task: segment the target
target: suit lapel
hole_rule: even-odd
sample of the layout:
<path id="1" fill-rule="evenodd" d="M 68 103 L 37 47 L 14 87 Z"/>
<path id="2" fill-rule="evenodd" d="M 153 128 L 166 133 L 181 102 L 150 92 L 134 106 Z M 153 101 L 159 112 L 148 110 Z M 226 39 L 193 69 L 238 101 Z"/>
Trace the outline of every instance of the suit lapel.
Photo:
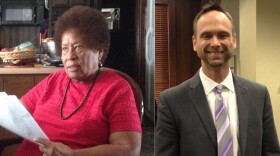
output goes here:
<path id="1" fill-rule="evenodd" d="M 246 147 L 247 134 L 248 120 L 248 110 L 250 102 L 250 96 L 248 91 L 246 87 L 238 77 L 234 75 L 233 78 L 234 83 L 235 87 L 236 96 L 237 100 L 238 111 L 239 125 L 239 142 L 241 155 L 245 155 L 244 154 Z"/>
<path id="2" fill-rule="evenodd" d="M 206 130 L 210 138 L 215 146 L 217 146 L 216 135 L 216 130 L 214 122 L 211 113 L 201 81 L 197 72 L 196 75 L 191 79 L 190 86 L 190 97 L 192 97 L 193 104 Z M 250 101 L 250 94 L 248 90 L 244 84 L 243 84 L 241 79 L 240 79 L 235 75 L 233 75 L 233 79 L 235 88 L 237 103 L 238 110 L 239 128 L 239 138 L 240 152 L 243 156 L 246 148 L 247 133 L 248 123 L 248 112 Z"/>
<path id="3" fill-rule="evenodd" d="M 216 135 L 216 130 L 213 119 L 206 97 L 201 81 L 199 77 L 199 76 L 198 72 L 193 78 L 191 81 L 190 86 L 190 97 L 191 97 L 193 102 L 192 102 L 203 124 L 210 138 L 215 146 L 217 146 Z"/>

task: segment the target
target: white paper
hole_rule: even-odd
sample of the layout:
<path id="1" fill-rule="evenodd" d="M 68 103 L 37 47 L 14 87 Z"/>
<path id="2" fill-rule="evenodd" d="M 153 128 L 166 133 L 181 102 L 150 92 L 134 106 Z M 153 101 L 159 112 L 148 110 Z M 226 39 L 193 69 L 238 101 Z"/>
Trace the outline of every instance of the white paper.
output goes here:
<path id="1" fill-rule="evenodd" d="M 0 126 L 1 126 L 10 131 L 20 136 L 33 142 L 35 137 L 39 137 L 43 138 L 48 139 L 48 138 L 33 118 L 32 116 L 26 109 L 16 96 L 12 95 L 8 95 L 4 92 L 0 92 Z"/>

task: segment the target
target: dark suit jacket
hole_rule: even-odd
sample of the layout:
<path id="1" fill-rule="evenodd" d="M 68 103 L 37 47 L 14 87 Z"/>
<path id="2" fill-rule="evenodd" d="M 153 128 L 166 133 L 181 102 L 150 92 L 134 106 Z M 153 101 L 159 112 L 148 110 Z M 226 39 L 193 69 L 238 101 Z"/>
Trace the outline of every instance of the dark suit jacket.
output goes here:
<path id="1" fill-rule="evenodd" d="M 160 94 L 157 115 L 157 119 L 155 135 L 155 156 L 217 156 L 217 150 L 216 131 L 213 119 L 210 111 L 205 93 L 198 72 L 194 77 L 175 87 L 166 90 Z M 239 126 L 239 145 L 241 156 L 259 156 L 280 155 L 279 145 L 275 127 L 270 99 L 268 91 L 265 86 L 246 80 L 233 74 L 233 78 L 236 94 L 238 110 Z"/>

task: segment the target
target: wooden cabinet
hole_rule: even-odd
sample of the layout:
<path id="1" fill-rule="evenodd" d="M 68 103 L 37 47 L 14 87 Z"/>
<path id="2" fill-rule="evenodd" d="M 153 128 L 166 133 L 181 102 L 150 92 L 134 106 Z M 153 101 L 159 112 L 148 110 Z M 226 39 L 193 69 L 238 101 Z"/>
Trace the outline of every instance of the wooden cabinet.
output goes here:
<path id="1" fill-rule="evenodd" d="M 45 77 L 49 75 L 47 74 L 41 74 L 39 75 L 40 74 L 34 76 L 34 85 L 36 85 L 37 84 L 45 78 L 47 78 Z"/>
<path id="2" fill-rule="evenodd" d="M 0 91 L 4 91 L 8 94 L 11 95 L 15 95 L 19 98 L 21 97 L 29 90 L 34 86 L 45 78 L 48 74 L 7 74 L 5 75 L 0 75 Z M 19 145 L 14 145 L 5 149 L 5 150 L 2 154 L 2 156 L 9 156 L 14 155 L 14 153 L 16 149 Z M 16 135 L 8 131 L 1 127 L 0 128 L 0 139 L 13 137 Z M 5 103 L 0 103 L 0 104 L 4 104 Z"/>
<path id="3" fill-rule="evenodd" d="M 3 79 L 4 90 L 7 94 L 12 95 L 17 95 L 18 99 L 19 98 L 30 89 L 34 86 L 34 77 L 29 75 L 5 75 Z"/>
<path id="4" fill-rule="evenodd" d="M 1 74 L 0 76 L 0 91 L 4 91 L 3 88 L 3 83 L 2 84 L 1 82 L 3 82 L 3 77 Z"/>
<path id="5" fill-rule="evenodd" d="M 0 48 L 9 48 L 14 47 L 22 43 L 29 41 L 36 47 L 39 47 L 39 43 L 40 25 L 43 19 L 46 18 L 44 11 L 44 0 L 0 0 Z M 26 19 L 24 23 L 19 16 L 16 16 L 16 13 L 20 14 L 20 11 L 24 11 L 18 8 L 22 8 L 23 9 L 25 8 L 29 11 L 25 11 L 30 13 L 32 12 L 32 17 L 29 16 L 29 20 L 28 21 L 25 15 L 21 17 Z M 3 21 L 5 13 L 5 8 L 9 7 L 9 13 L 13 13 L 13 10 L 17 10 L 19 11 L 14 11 L 15 12 L 14 16 L 14 20 L 9 20 L 5 22 Z M 30 8 L 33 8 L 31 12 Z"/>
<path id="6" fill-rule="evenodd" d="M 19 98 L 21 97 L 29 90 L 40 81 L 48 75 L 41 74 L 43 75 L 41 75 L 33 74 L 35 75 L 29 74 L 25 74 L 27 75 L 5 75 L 1 76 L 2 78 L 2 82 L 0 77 L 0 81 L 2 87 L 0 87 L 4 91 L 8 94 L 11 95 L 15 95 Z"/>

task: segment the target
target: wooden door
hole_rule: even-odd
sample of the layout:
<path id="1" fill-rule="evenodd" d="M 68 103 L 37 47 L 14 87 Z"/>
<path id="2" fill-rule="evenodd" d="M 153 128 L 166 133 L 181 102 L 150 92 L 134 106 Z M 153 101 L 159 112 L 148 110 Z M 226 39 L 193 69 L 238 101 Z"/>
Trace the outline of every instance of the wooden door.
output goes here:
<path id="1" fill-rule="evenodd" d="M 167 88 L 177 85 L 190 78 L 196 73 L 200 66 L 200 60 L 197 56 L 195 52 L 193 51 L 192 42 L 193 27 L 192 23 L 195 16 L 200 9 L 201 5 L 206 0 L 200 0 L 196 1 L 190 0 L 156 0 L 156 8 L 155 12 L 156 16 L 155 33 L 156 31 L 155 40 L 156 38 L 155 53 L 155 96 L 157 103 L 159 93 Z"/>
<path id="2" fill-rule="evenodd" d="M 155 8 L 155 60 L 155 90 L 155 99 L 157 104 L 158 102 L 158 97 L 160 92 L 170 87 L 170 72 L 169 67 L 170 63 L 169 54 L 169 48 L 168 44 L 169 40 L 168 35 L 168 4 L 164 4 L 156 3 Z"/>

